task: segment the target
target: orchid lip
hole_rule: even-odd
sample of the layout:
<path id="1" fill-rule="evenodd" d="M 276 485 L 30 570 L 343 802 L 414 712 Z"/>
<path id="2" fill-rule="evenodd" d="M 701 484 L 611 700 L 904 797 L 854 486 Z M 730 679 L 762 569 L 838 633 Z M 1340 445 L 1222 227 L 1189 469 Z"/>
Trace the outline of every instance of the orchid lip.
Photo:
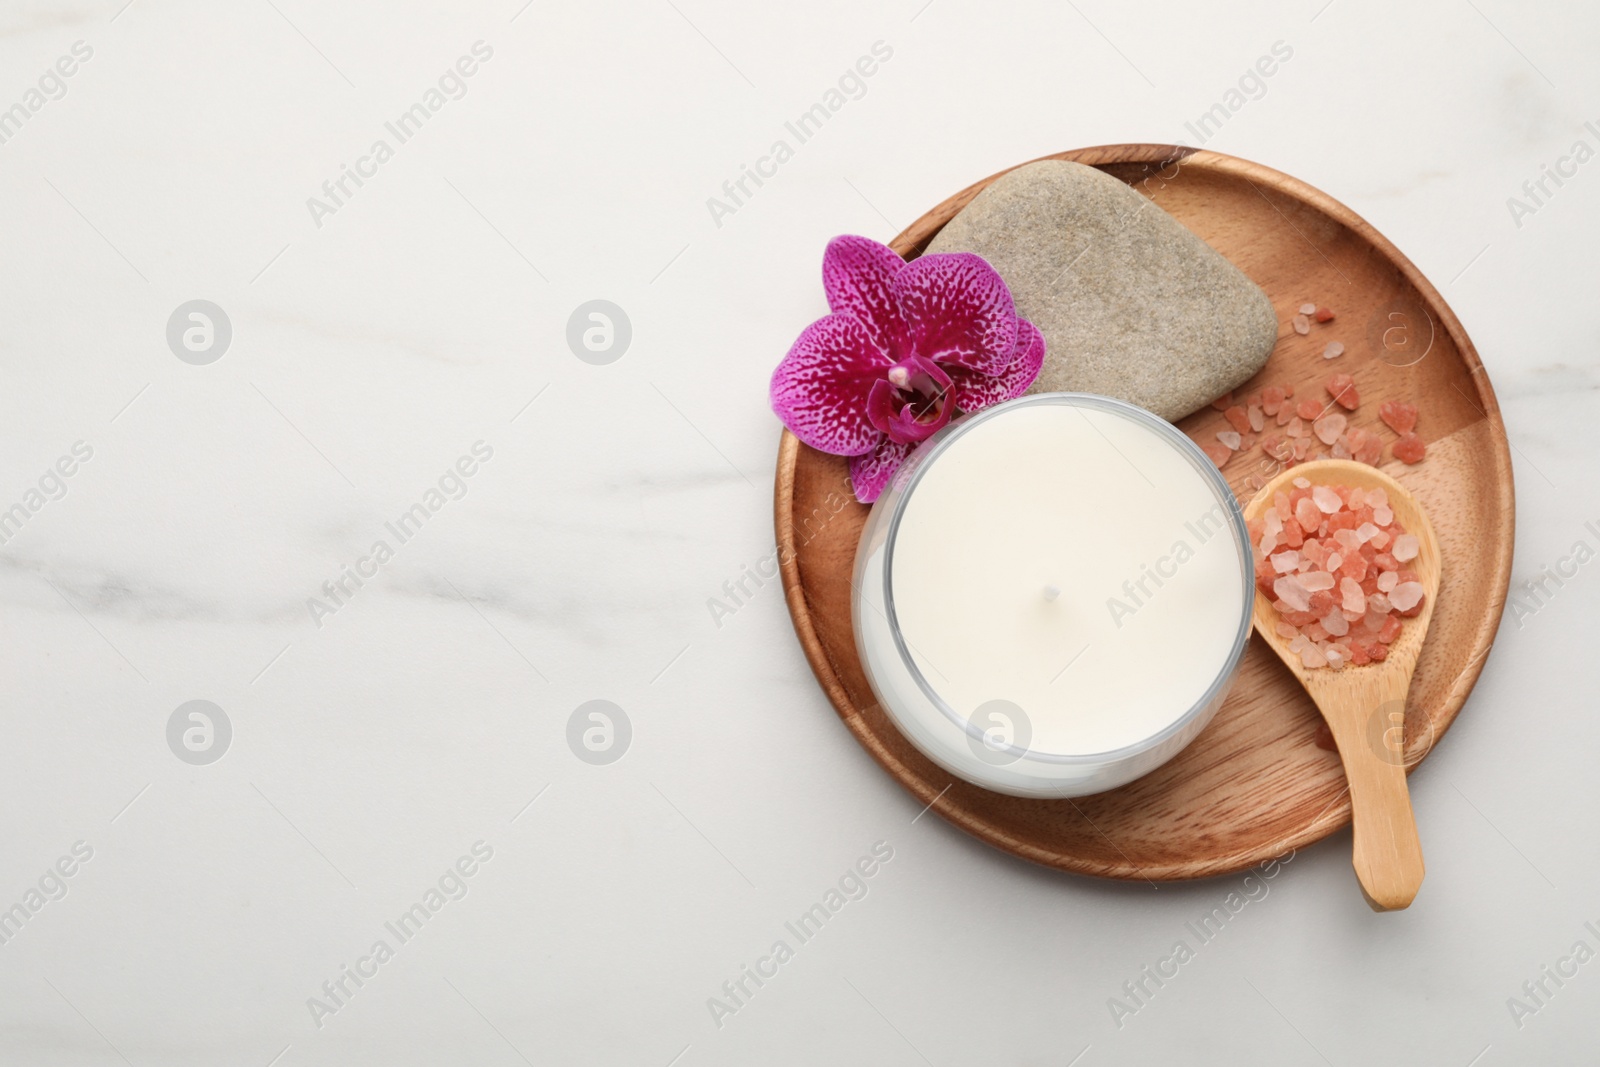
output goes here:
<path id="1" fill-rule="evenodd" d="M 868 399 L 867 410 L 869 421 L 893 441 L 901 444 L 921 442 L 948 423 L 953 414 L 952 382 L 950 376 L 934 362 L 919 356 L 912 356 L 889 368 L 884 377 L 874 384 Z"/>

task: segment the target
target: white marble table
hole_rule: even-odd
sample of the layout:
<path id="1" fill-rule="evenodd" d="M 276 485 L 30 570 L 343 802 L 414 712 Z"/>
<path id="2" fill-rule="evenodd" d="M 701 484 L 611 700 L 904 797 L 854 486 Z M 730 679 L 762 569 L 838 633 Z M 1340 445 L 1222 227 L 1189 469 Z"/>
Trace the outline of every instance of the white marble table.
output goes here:
<path id="1" fill-rule="evenodd" d="M 1510 426 L 1518 481 L 1518 582 L 1600 540 L 1594 242 L 1600 220 L 1600 163 L 1560 163 L 1578 139 L 1600 149 L 1599 18 L 1578 6 L 1483 0 L 1418 8 L 1353 0 L 1242 5 L 990 4 L 966 0 L 773 7 L 681 0 L 605 5 L 13 0 L 0 15 L 1 162 L 0 340 L 0 632 L 5 686 L 0 794 L 0 910 L 1 1013 L 0 1061 L 9 1065 L 798 1064 L 1500 1064 L 1593 1062 L 1600 963 L 1570 957 L 1576 941 L 1600 951 L 1595 619 L 1600 563 L 1588 562 L 1503 631 L 1458 725 L 1412 782 L 1430 876 L 1411 912 L 1374 916 L 1357 895 L 1342 833 L 1255 883 L 1239 878 L 1155 888 L 1070 878 L 999 855 L 920 811 L 838 724 L 798 652 L 776 583 L 749 580 L 731 615 L 708 605 L 771 555 L 770 484 L 778 431 L 764 394 L 772 364 L 823 304 L 816 276 L 823 242 L 838 231 L 885 238 L 951 191 L 1011 163 L 1068 147 L 1129 140 L 1205 142 L 1303 177 L 1366 215 L 1439 284 L 1482 350 Z M 622 708 L 632 734 L 620 761 L 586 763 L 568 746 L 568 720 L 594 699 Z M 592 299 L 623 309 L 632 340 L 604 365 L 579 359 L 566 341 L 569 317 Z M 864 856 L 864 890 L 803 941 L 787 930 Z M 232 331 L 226 350 L 184 311 L 170 348 L 168 318 L 193 299 L 220 307 Z M 1293 52 L 1256 94 L 1226 95 L 1277 41 Z M 1248 902 L 1204 943 L 1188 930 L 1236 891 Z M 1160 987 L 1141 977 L 1181 939 L 1194 955 Z M 1522 186 L 1558 164 L 1571 175 L 1533 203 Z M 818 103 L 839 106 L 798 136 L 788 128 Z"/>

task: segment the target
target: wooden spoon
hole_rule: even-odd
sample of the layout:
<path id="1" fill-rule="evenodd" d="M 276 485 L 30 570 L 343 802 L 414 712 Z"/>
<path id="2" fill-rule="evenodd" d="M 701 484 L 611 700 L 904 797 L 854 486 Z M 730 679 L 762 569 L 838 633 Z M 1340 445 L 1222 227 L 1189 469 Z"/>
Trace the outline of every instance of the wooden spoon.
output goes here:
<path id="1" fill-rule="evenodd" d="M 1385 660 L 1360 666 L 1308 669 L 1274 628 L 1279 618 L 1270 598 L 1255 590 L 1254 628 L 1304 686 L 1324 716 L 1337 746 L 1349 784 L 1353 826 L 1353 865 L 1368 903 L 1378 911 L 1406 908 L 1413 900 L 1424 877 L 1424 864 L 1407 788 L 1402 729 L 1406 697 L 1440 586 L 1440 552 L 1433 528 L 1415 498 L 1394 479 L 1370 465 L 1348 460 L 1319 460 L 1288 468 L 1268 482 L 1244 509 L 1247 521 L 1261 516 L 1273 504 L 1276 492 L 1291 492 L 1295 478 L 1322 485 L 1385 489 L 1397 522 L 1420 540 L 1419 555 L 1410 563 L 1427 595 L 1419 614 L 1406 619 Z"/>

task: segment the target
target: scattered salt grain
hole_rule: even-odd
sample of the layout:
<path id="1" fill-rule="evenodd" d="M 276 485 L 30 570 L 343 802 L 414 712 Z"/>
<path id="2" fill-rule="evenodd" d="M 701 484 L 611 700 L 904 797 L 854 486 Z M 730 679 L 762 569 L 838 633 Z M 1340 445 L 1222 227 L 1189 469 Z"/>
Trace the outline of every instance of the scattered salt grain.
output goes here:
<path id="1" fill-rule="evenodd" d="M 1297 334 L 1306 335 L 1310 333 L 1310 320 L 1306 314 L 1297 314 L 1292 321 L 1293 328 Z"/>
<path id="2" fill-rule="evenodd" d="M 1328 344 L 1325 348 L 1323 354 L 1323 359 L 1333 359 L 1342 355 L 1345 350 L 1345 346 L 1340 342 L 1335 341 Z"/>
<path id="3" fill-rule="evenodd" d="M 1314 315 L 1317 309 L 1317 304 L 1310 302 L 1301 304 L 1298 309 L 1299 313 L 1306 316 Z"/>
<path id="4" fill-rule="evenodd" d="M 1238 451 L 1241 446 L 1241 436 L 1238 432 L 1232 431 L 1221 431 L 1216 434 L 1217 440 L 1232 451 Z"/>

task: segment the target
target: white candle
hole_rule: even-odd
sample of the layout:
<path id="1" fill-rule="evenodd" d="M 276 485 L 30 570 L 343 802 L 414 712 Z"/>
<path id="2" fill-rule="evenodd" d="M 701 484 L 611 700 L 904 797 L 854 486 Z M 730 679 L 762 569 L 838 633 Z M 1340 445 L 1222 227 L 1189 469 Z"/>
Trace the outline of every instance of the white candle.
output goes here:
<path id="1" fill-rule="evenodd" d="M 1112 788 L 1158 767 L 1197 735 L 1225 696 L 1250 631 L 1251 575 L 1247 534 L 1229 488 L 1204 454 L 1171 425 L 1130 404 L 1081 394 L 1042 394 L 999 405 L 954 424 L 924 445 L 874 507 L 858 551 L 854 619 L 863 665 L 886 712 L 920 750 L 952 772 L 993 790 L 1027 796 L 1076 796 Z"/>

